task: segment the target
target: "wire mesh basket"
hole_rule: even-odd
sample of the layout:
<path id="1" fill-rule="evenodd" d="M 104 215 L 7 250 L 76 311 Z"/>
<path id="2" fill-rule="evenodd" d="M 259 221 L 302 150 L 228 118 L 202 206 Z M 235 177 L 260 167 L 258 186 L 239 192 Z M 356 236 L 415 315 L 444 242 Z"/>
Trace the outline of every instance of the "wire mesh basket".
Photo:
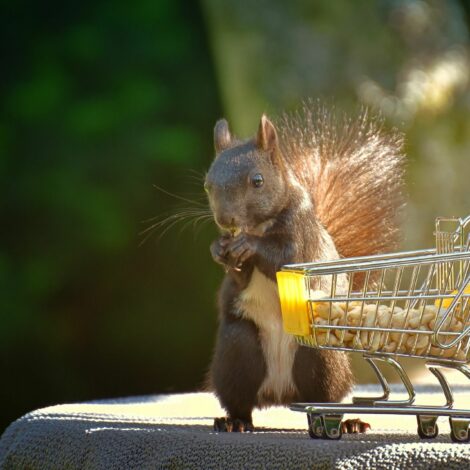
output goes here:
<path id="1" fill-rule="evenodd" d="M 437 420 L 439 416 L 449 416 L 452 440 L 456 442 L 470 442 L 470 410 L 453 408 L 453 393 L 441 369 L 456 369 L 470 379 L 470 369 L 467 365 L 470 347 L 470 216 L 466 218 L 437 218 L 435 232 L 436 246 L 432 249 L 283 266 L 277 277 L 284 329 L 303 346 L 363 353 L 365 359 L 373 369 L 383 390 L 383 395 L 376 397 L 354 397 L 352 404 L 296 403 L 291 405 L 291 410 L 307 412 L 309 433 L 312 438 L 340 439 L 342 432 L 341 421 L 344 413 L 370 413 L 416 415 L 419 436 L 426 439 L 436 437 L 438 433 Z M 416 393 L 405 371 L 398 361 L 398 357 L 417 357 L 425 360 L 428 368 L 438 380 L 446 399 L 445 406 L 418 406 L 413 404 Z M 391 400 L 389 386 L 377 363 L 387 363 L 395 369 L 408 394 L 408 399 Z"/>
<path id="2" fill-rule="evenodd" d="M 296 336 L 297 341 L 303 345 L 324 349 L 336 349 L 382 355 L 416 357 L 466 363 L 470 345 L 470 259 L 469 219 L 436 219 L 436 249 L 347 259 L 318 263 L 309 263 L 284 266 L 278 274 L 278 283 L 285 331 Z"/>

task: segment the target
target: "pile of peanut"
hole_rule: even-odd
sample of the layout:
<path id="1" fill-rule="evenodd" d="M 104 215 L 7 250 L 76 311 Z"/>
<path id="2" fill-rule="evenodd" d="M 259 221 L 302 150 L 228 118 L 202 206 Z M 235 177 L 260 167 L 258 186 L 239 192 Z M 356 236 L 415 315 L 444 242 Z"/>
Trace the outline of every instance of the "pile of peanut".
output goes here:
<path id="1" fill-rule="evenodd" d="M 450 349 L 437 348 L 431 344 L 431 334 L 393 332 L 385 330 L 398 329 L 429 331 L 433 331 L 436 323 L 442 319 L 446 311 L 433 305 L 427 305 L 418 309 L 403 309 L 395 305 L 393 309 L 385 305 L 367 304 L 360 302 L 323 302 L 319 299 L 313 303 L 313 321 L 315 328 L 313 335 L 317 344 L 321 346 L 333 346 L 365 350 L 372 352 L 402 353 L 416 355 L 426 355 L 463 360 L 467 357 L 459 343 Z M 453 315 L 449 315 L 440 331 L 447 332 L 462 332 L 464 328 L 463 320 L 458 311 Z M 350 326 L 352 329 L 327 329 L 321 327 L 328 324 L 336 326 Z M 354 327 L 378 327 L 385 331 L 372 331 L 358 330 Z M 440 341 L 446 344 L 456 337 L 449 335 L 440 335 Z M 466 344 L 467 339 L 461 343 Z"/>

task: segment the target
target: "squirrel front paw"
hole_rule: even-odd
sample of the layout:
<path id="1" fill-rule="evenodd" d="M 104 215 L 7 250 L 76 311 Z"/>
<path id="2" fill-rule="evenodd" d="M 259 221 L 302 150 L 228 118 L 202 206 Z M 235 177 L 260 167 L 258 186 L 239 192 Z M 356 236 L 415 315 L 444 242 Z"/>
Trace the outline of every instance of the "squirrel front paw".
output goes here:
<path id="1" fill-rule="evenodd" d="M 254 256 L 257 251 L 258 243 L 257 237 L 243 233 L 242 233 L 229 240 L 226 247 L 226 256 L 230 266 L 240 269 L 247 260 Z"/>
<path id="2" fill-rule="evenodd" d="M 231 237 L 223 236 L 213 242 L 210 247 L 211 254 L 215 262 L 222 265 L 227 269 L 233 269 L 239 271 L 245 262 L 255 254 L 257 250 L 257 245 L 258 241 L 256 237 L 242 233 L 232 238 Z"/>
<path id="3" fill-rule="evenodd" d="M 212 257 L 216 263 L 220 264 L 226 267 L 228 263 L 227 259 L 226 246 L 230 239 L 227 237 L 221 237 L 216 240 L 210 245 L 210 250 Z"/>
<path id="4" fill-rule="evenodd" d="M 214 418 L 214 431 L 219 432 L 253 432 L 254 428 L 252 422 L 250 421 L 239 419 L 234 419 L 227 417 L 221 418 Z"/>

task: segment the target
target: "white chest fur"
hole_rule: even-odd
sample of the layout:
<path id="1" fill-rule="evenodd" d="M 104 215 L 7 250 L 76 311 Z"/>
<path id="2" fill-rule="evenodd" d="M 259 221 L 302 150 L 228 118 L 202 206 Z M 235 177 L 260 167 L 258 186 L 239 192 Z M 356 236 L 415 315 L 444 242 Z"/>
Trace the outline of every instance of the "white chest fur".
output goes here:
<path id="1" fill-rule="evenodd" d="M 298 346 L 293 337 L 283 332 L 279 298 L 276 284 L 255 268 L 252 274 L 249 284 L 239 297 L 238 306 L 240 313 L 243 317 L 253 321 L 259 329 L 260 339 L 267 367 L 266 377 L 258 393 L 258 397 L 262 403 L 264 397 L 274 399 L 274 403 L 282 403 L 282 396 L 291 395 L 295 392 L 295 386 L 292 375 L 292 369 L 296 351 Z"/>

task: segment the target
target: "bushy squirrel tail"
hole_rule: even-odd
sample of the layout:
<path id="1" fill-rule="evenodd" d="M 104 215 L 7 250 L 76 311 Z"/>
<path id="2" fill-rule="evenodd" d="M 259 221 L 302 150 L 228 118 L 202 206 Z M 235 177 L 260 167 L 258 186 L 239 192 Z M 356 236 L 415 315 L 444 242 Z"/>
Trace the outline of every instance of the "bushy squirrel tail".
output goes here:
<path id="1" fill-rule="evenodd" d="M 365 109 L 351 117 L 339 116 L 325 107 L 308 103 L 296 114 L 283 116 L 279 124 L 279 132 L 284 154 L 302 185 L 310 194 L 314 204 L 315 214 L 334 240 L 337 249 L 341 257 L 370 255 L 392 251 L 400 241 L 399 218 L 404 204 L 403 189 L 404 164 L 403 141 L 401 134 L 394 130 L 385 130 L 382 119 L 370 117 Z"/>

